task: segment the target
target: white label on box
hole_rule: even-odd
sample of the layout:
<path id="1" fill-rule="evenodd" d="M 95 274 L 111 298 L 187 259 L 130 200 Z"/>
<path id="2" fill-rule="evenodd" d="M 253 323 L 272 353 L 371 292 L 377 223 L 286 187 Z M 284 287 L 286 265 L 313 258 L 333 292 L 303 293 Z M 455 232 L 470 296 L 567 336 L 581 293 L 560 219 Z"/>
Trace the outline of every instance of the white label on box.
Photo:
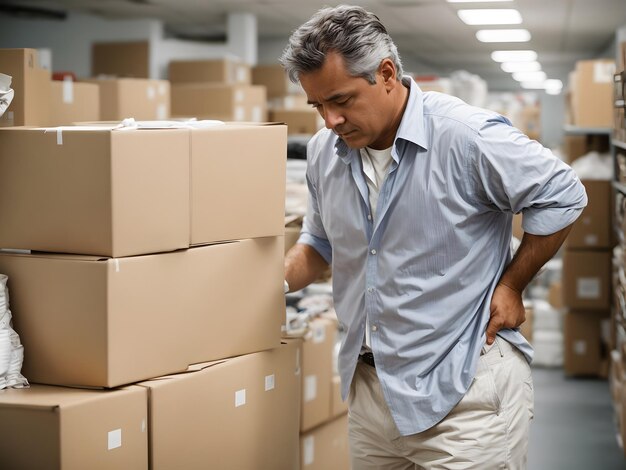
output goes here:
<path id="1" fill-rule="evenodd" d="M 269 391 L 274 389 L 275 387 L 275 376 L 276 375 L 272 374 L 271 375 L 265 376 L 265 391 Z"/>
<path id="2" fill-rule="evenodd" d="M 284 104 L 285 108 L 288 109 L 293 109 L 295 106 L 295 101 L 293 97 L 289 96 L 287 97 L 285 97 Z"/>
<path id="3" fill-rule="evenodd" d="M 303 461 L 305 466 L 313 464 L 314 460 L 314 436 L 307 436 L 304 440 L 303 446 L 304 450 Z"/>
<path id="4" fill-rule="evenodd" d="M 244 91 L 242 90 L 237 90 L 235 93 L 235 102 L 238 103 L 243 102 L 245 97 Z"/>
<path id="5" fill-rule="evenodd" d="M 237 69 L 237 79 L 236 77 L 237 82 L 246 83 L 247 74 L 246 73 L 246 67 L 242 66 L 238 66 Z"/>
<path id="6" fill-rule="evenodd" d="M 165 83 L 159 83 L 158 88 L 158 94 L 161 95 L 165 95 L 166 93 L 166 88 L 167 88 Z"/>
<path id="7" fill-rule="evenodd" d="M 147 98 L 150 100 L 154 100 L 156 94 L 155 90 L 153 86 L 148 86 L 147 91 Z"/>
<path id="8" fill-rule="evenodd" d="M 146 430 L 146 420 L 144 419 L 142 419 L 141 426 L 141 431 L 143 434 Z"/>
<path id="9" fill-rule="evenodd" d="M 115 258 L 117 259 L 114 259 L 115 272 L 119 272 L 120 270 L 120 268 L 119 259 Z"/>
<path id="10" fill-rule="evenodd" d="M 613 77 L 615 74 L 615 62 L 595 62 L 594 65 L 594 83 L 609 83 L 613 82 Z"/>
<path id="11" fill-rule="evenodd" d="M 237 106 L 236 108 L 235 106 L 234 120 L 237 121 L 244 121 L 245 119 L 245 108 L 242 106 Z"/>
<path id="12" fill-rule="evenodd" d="M 239 407 L 245 405 L 246 403 L 246 389 L 242 389 L 235 392 L 235 407 Z"/>
<path id="13" fill-rule="evenodd" d="M 157 106 L 157 120 L 165 120 L 168 118 L 167 113 L 167 107 L 166 105 L 162 103 Z"/>
<path id="14" fill-rule="evenodd" d="M 262 110 L 261 106 L 254 106 L 252 110 L 252 121 L 255 122 L 259 122 L 263 121 L 262 116 Z"/>
<path id="15" fill-rule="evenodd" d="M 304 388 L 304 402 L 308 402 L 313 400 L 316 398 L 317 384 L 317 379 L 316 375 L 310 375 L 305 377 Z"/>
<path id="16" fill-rule="evenodd" d="M 63 81 L 63 102 L 68 104 L 72 104 L 74 102 L 73 83 L 71 77 L 66 76 Z"/>
<path id="17" fill-rule="evenodd" d="M 317 344 L 321 343 L 325 341 L 325 327 L 323 326 L 316 326 L 313 331 L 313 342 Z"/>
<path id="18" fill-rule="evenodd" d="M 593 234 L 589 234 L 584 237 L 584 241 L 586 245 L 590 245 L 594 246 L 598 244 L 598 239 L 597 235 Z"/>
<path id="19" fill-rule="evenodd" d="M 63 140 L 62 129 L 60 128 L 58 128 L 56 133 L 57 141 L 57 145 L 63 145 Z"/>
<path id="20" fill-rule="evenodd" d="M 573 344 L 573 349 L 576 355 L 585 355 L 587 351 L 587 345 L 586 341 L 582 340 L 575 340 Z"/>
<path id="21" fill-rule="evenodd" d="M 578 298 L 585 299 L 596 299 L 600 298 L 601 288 L 601 282 L 599 278 L 596 277 L 592 278 L 577 278 L 577 294 Z"/>
<path id="22" fill-rule="evenodd" d="M 108 432 L 108 450 L 110 450 L 121 447 L 122 443 L 122 431 L 121 429 L 118 429 Z"/>
<path id="23" fill-rule="evenodd" d="M 7 117 L 7 121 L 8 121 L 12 124 L 14 121 L 14 112 L 12 111 L 8 111 L 6 115 Z"/>

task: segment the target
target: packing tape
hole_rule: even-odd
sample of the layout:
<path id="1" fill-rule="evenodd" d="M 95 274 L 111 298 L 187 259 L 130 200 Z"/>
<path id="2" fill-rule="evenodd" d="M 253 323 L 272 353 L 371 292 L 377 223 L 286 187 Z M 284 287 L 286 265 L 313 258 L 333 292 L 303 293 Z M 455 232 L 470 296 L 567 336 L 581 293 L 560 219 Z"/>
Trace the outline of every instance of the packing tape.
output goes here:
<path id="1" fill-rule="evenodd" d="M 70 76 L 65 76 L 63 82 L 63 102 L 67 104 L 71 104 L 74 102 L 74 98 L 73 81 Z"/>
<path id="2" fill-rule="evenodd" d="M 239 407 L 245 405 L 246 403 L 246 389 L 242 389 L 235 392 L 235 407 Z"/>
<path id="3" fill-rule="evenodd" d="M 58 128 L 56 132 L 57 140 L 57 145 L 63 145 L 63 140 L 62 129 L 60 128 Z"/>
<path id="4" fill-rule="evenodd" d="M 120 272 L 120 270 L 119 259 L 114 259 L 113 262 L 114 260 L 115 270 L 116 272 Z"/>

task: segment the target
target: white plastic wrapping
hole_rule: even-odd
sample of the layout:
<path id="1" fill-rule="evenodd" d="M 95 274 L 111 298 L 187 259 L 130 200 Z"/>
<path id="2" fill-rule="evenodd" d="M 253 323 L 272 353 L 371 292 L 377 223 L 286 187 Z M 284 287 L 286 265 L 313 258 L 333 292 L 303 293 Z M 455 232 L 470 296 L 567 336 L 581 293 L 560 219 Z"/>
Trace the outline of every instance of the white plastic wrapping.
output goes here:
<path id="1" fill-rule="evenodd" d="M 0 73 L 0 116 L 2 116 L 11 103 L 14 96 L 14 90 L 10 88 L 12 77 L 8 75 Z"/>
<path id="2" fill-rule="evenodd" d="M 9 309 L 9 294 L 7 285 L 8 277 L 0 273 L 0 390 L 6 388 L 24 388 L 30 386 L 27 380 L 21 373 L 24 355 L 24 349 L 20 342 L 19 335 L 12 329 L 11 322 L 11 313 Z"/>

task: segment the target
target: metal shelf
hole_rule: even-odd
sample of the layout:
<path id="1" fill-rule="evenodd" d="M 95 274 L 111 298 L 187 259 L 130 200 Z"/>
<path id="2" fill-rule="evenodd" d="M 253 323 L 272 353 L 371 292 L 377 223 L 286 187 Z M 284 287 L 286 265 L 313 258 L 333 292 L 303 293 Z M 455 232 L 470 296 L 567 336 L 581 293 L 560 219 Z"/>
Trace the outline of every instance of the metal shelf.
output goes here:
<path id="1" fill-rule="evenodd" d="M 618 147 L 622 149 L 626 150 L 626 142 L 623 142 L 619 140 L 614 139 L 613 138 L 611 142 L 613 146 Z"/>
<path id="2" fill-rule="evenodd" d="M 563 129 L 564 129 L 565 133 L 572 135 L 611 135 L 612 131 L 612 128 L 591 128 L 581 127 L 570 125 L 565 125 Z"/>

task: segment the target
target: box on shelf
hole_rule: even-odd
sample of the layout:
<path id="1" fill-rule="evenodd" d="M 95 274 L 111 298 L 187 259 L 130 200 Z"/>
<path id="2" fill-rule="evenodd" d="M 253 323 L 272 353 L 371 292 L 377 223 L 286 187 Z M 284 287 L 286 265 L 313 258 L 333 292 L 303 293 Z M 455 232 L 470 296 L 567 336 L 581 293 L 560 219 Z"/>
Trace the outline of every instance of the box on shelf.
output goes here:
<path id="1" fill-rule="evenodd" d="M 348 412 L 348 404 L 347 400 L 343 402 L 341 395 L 341 381 L 339 375 L 332 376 L 331 387 L 331 411 L 330 418 L 333 419 L 342 415 Z"/>
<path id="2" fill-rule="evenodd" d="M 347 413 L 300 436 L 300 440 L 301 470 L 350 470 L 350 456 L 348 436 L 348 420 Z"/>
<path id="3" fill-rule="evenodd" d="M 319 113 L 313 109 L 296 110 L 296 109 L 275 109 L 270 112 L 270 120 L 276 122 L 283 122 L 287 124 L 289 134 L 305 134 L 312 135 L 324 127 L 324 122 Z"/>
<path id="4" fill-rule="evenodd" d="M 194 60 L 176 60 L 169 63 L 168 78 L 172 84 L 193 83 L 211 83 L 249 85 L 252 83 L 250 66 L 239 59 L 233 58 L 222 58 L 220 59 Z"/>
<path id="5" fill-rule="evenodd" d="M 615 244 L 615 239 L 612 226 L 613 204 L 614 200 L 613 195 L 613 190 L 611 181 L 605 180 L 581 180 L 585 187 L 588 198 L 588 204 L 574 224 L 573 227 L 566 240 L 566 246 L 568 250 L 577 249 L 611 249 Z"/>
<path id="6" fill-rule="evenodd" d="M 302 110 L 308 110 L 312 109 L 308 102 L 306 94 L 289 94 L 291 95 L 280 96 L 272 98 L 268 98 L 268 107 L 271 109 Z"/>
<path id="7" fill-rule="evenodd" d="M 573 101 L 574 122 L 576 126 L 592 128 L 609 128 L 613 126 L 612 110 L 613 106 L 613 77 L 615 73 L 615 61 L 605 59 L 577 61 L 576 65 L 575 84 L 572 97 Z"/>
<path id="8" fill-rule="evenodd" d="M 533 340 L 534 310 L 530 307 L 525 307 L 525 315 L 526 319 L 520 326 L 520 331 L 527 341 L 532 344 Z"/>
<path id="9" fill-rule="evenodd" d="M 275 347 L 280 343 L 281 325 L 284 315 L 283 277 L 283 237 L 269 237 L 205 246 L 168 253 L 114 259 L 72 255 L 0 253 L 0 271 L 8 276 L 14 325 L 26 350 L 23 373 L 31 382 L 58 385 L 93 387 L 113 387 L 184 370 L 190 364 L 250 353 Z"/>
<path id="10" fill-rule="evenodd" d="M 133 118 L 137 120 L 164 120 L 170 118 L 170 83 L 166 80 L 157 80 L 134 78 L 121 78 L 117 79 L 111 78 L 93 78 L 82 81 L 98 84 L 100 92 L 100 121 L 120 121 L 127 118 Z"/>
<path id="11" fill-rule="evenodd" d="M 567 250 L 564 255 L 563 264 L 563 304 L 570 309 L 599 310 L 605 310 L 610 308 L 611 300 L 611 251 L 571 251 Z"/>
<path id="12" fill-rule="evenodd" d="M 255 66 L 252 70 L 252 84 L 266 86 L 268 99 L 272 99 L 282 97 L 288 95 L 301 95 L 305 94 L 300 85 L 290 81 L 283 67 L 279 64 L 264 64 Z"/>
<path id="13" fill-rule="evenodd" d="M 271 350 L 237 357 L 215 364 L 197 364 L 188 372 L 140 383 L 149 390 L 151 469 L 198 468 L 247 469 L 298 469 L 298 457 L 300 388 L 300 342 L 290 342 Z"/>
<path id="14" fill-rule="evenodd" d="M 0 460 L 5 469 L 32 469 L 81 470 L 86 468 L 117 469 L 148 469 L 147 392 L 144 388 L 136 386 L 104 391 L 72 389 L 33 384 L 29 389 L 4 389 L 0 395 Z"/>
<path id="15" fill-rule="evenodd" d="M 531 139 L 536 140 L 541 140 L 541 108 L 537 105 L 528 105 L 523 107 L 519 114 L 519 129 Z"/>
<path id="16" fill-rule="evenodd" d="M 189 246 L 189 134 L 184 130 L 113 131 L 109 129 L 61 128 L 51 129 L 0 129 L 0 247 L 56 252 L 89 254 L 116 257 L 175 250 Z"/>
<path id="17" fill-rule="evenodd" d="M 51 81 L 51 94 L 50 125 L 54 126 L 69 125 L 78 121 L 97 121 L 100 117 L 100 102 L 99 89 L 96 84 L 77 82 L 71 80 Z"/>
<path id="18" fill-rule="evenodd" d="M 565 315 L 564 328 L 565 353 L 564 368 L 566 375 L 589 375 L 596 376 L 600 374 L 603 360 L 607 358 L 607 351 L 602 342 L 601 323 L 603 318 L 608 318 L 609 311 L 605 311 L 600 315 L 596 312 L 576 312 L 570 311 Z"/>
<path id="19" fill-rule="evenodd" d="M 132 42 L 97 42 L 92 44 L 91 55 L 91 75 L 94 77 L 101 75 L 130 78 L 141 78 L 145 79 L 150 78 L 150 46 L 148 41 L 134 41 Z"/>
<path id="20" fill-rule="evenodd" d="M 39 63 L 38 52 L 34 49 L 0 49 L 0 71 L 12 77 L 11 87 L 14 91 L 14 96 L 10 105 L 0 119 L 0 127 L 21 126 L 45 126 L 50 124 L 50 101 L 51 89 L 50 85 L 51 77 L 50 71 L 41 67 Z"/>
<path id="21" fill-rule="evenodd" d="M 195 117 L 203 119 L 211 119 L 227 121 L 263 122 L 267 120 L 267 109 L 265 87 L 249 85 L 236 85 L 213 83 L 197 83 L 193 84 L 176 84 L 172 86 L 172 116 L 185 117 Z"/>
<path id="22" fill-rule="evenodd" d="M 302 397 L 300 431 L 304 432 L 329 420 L 331 411 L 331 395 L 333 371 L 333 352 L 337 327 L 337 322 L 323 318 L 319 318 L 310 322 L 309 329 L 302 347 Z"/>

